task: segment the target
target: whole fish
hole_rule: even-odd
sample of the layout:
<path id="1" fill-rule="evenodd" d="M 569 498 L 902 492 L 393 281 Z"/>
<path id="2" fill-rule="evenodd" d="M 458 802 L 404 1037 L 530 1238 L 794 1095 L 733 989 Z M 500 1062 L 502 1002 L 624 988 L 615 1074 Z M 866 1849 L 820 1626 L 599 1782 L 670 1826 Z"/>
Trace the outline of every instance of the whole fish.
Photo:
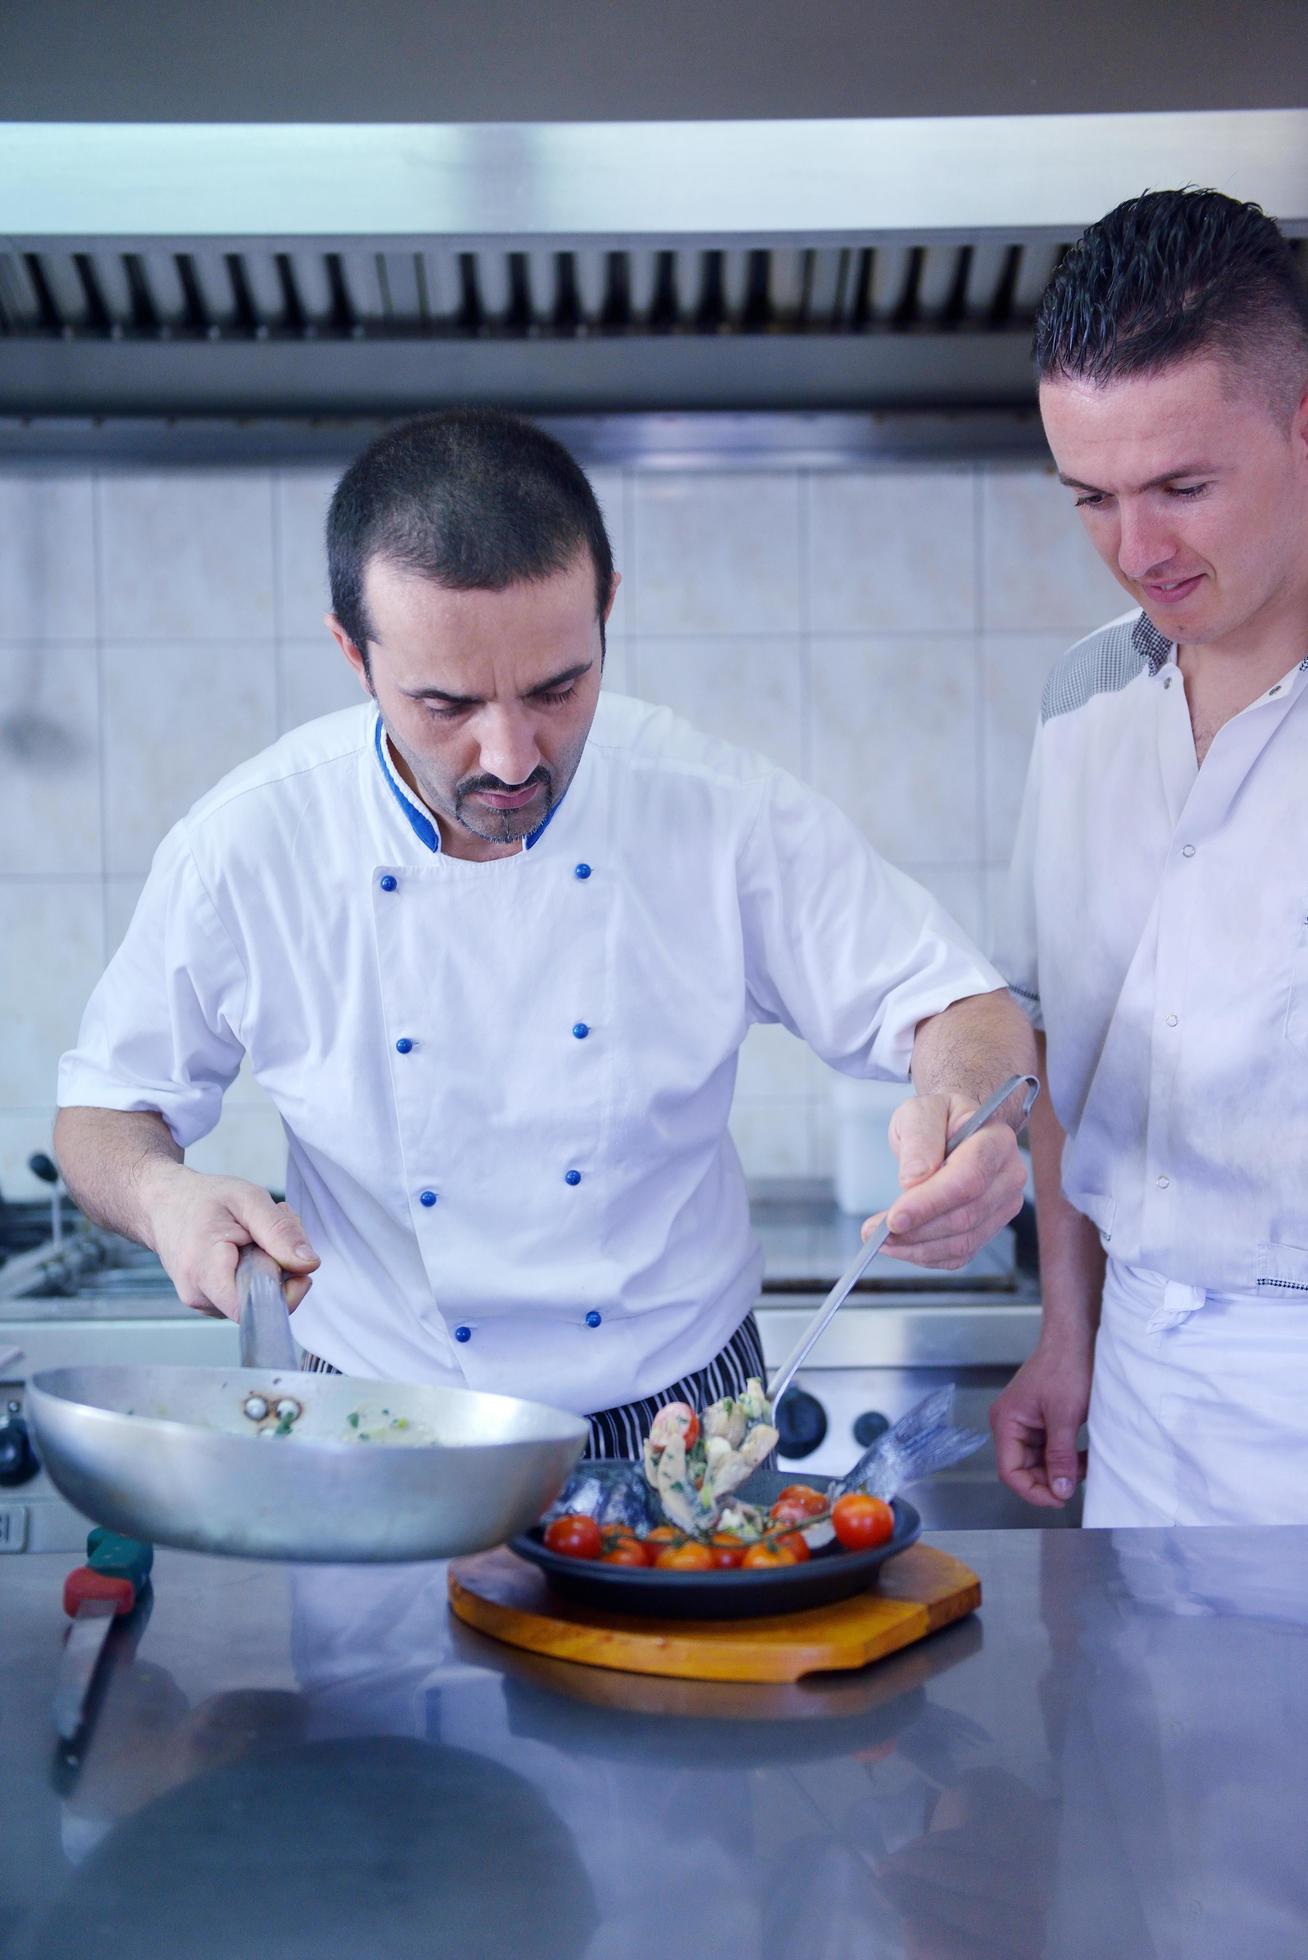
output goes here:
<path id="1" fill-rule="evenodd" d="M 620 1526 L 641 1535 L 662 1521 L 657 1500 L 646 1481 L 642 1465 L 622 1460 L 594 1460 L 581 1463 L 541 1521 L 543 1525 L 564 1514 L 581 1514 L 593 1518 L 603 1526 Z"/>
<path id="2" fill-rule="evenodd" d="M 955 1385 L 950 1382 L 926 1396 L 870 1447 L 847 1474 L 830 1487 L 831 1500 L 858 1491 L 890 1501 L 901 1489 L 975 1453 L 987 1440 L 982 1433 L 952 1424 Z"/>

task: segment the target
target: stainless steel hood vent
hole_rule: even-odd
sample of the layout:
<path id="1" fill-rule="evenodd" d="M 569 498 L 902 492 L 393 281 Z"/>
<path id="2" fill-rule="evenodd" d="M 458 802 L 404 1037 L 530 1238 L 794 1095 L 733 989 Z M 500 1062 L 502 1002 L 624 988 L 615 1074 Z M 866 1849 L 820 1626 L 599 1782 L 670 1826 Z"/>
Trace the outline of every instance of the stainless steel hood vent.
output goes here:
<path id="1" fill-rule="evenodd" d="M 330 252 L 9 252 L 0 258 L 0 329 L 11 335 L 88 335 L 111 339 L 291 335 L 328 338 L 509 335 L 515 336 L 677 332 L 695 334 L 972 328 L 992 331 L 1026 327 L 1063 245 L 985 242 L 980 244 L 699 250 L 679 248 L 596 251 L 365 251 L 347 243 Z"/>
<path id="2" fill-rule="evenodd" d="M 1069 238 L 1122 197 L 1152 185 L 1201 181 L 1262 202 L 1297 237 L 1308 236 L 1308 111 L 806 123 L 425 126 L 18 124 L 0 127 L 0 416 L 39 439 L 42 422 L 83 418 L 373 418 L 469 396 L 571 415 L 620 410 L 991 411 L 1030 407 L 1028 340 L 1034 305 Z"/>

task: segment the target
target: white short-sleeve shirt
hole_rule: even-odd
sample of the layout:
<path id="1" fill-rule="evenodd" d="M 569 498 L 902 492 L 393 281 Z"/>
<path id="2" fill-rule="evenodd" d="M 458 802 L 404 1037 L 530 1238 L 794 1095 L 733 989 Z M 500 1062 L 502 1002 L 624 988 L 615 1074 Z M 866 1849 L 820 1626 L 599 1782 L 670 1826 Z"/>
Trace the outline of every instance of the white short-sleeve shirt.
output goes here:
<path id="1" fill-rule="evenodd" d="M 1171 646 L 1144 615 L 1132 612 L 1091 635 L 1062 658 L 1045 688 L 996 962 L 1048 1040 L 1048 1089 L 1067 1136 L 1062 1179 L 1070 1202 L 1096 1223 L 1114 1258 L 1204 1289 L 1296 1301 L 1308 1292 L 1308 659 L 1222 727 L 1198 767 L 1183 677 Z"/>
<path id="2" fill-rule="evenodd" d="M 223 780 L 163 841 L 129 931 L 91 999 L 77 1045 L 60 1067 L 60 1104 L 159 1110 L 183 1147 L 209 1132 L 244 1054 L 280 1113 L 288 1140 L 287 1192 L 323 1262 L 294 1325 L 299 1342 L 346 1372 L 515 1392 L 588 1413 L 653 1392 L 714 1357 L 753 1303 L 759 1272 L 740 1165 L 727 1132 L 738 1048 L 752 1022 L 782 1022 L 834 1067 L 856 1075 L 904 1077 L 917 1023 L 958 999 L 1003 985 L 930 895 L 886 864 L 834 806 L 764 760 L 702 736 L 663 709 L 604 694 L 573 784 L 529 849 L 486 863 L 442 853 L 435 825 L 395 774 L 375 711 L 366 704 L 300 728 Z"/>

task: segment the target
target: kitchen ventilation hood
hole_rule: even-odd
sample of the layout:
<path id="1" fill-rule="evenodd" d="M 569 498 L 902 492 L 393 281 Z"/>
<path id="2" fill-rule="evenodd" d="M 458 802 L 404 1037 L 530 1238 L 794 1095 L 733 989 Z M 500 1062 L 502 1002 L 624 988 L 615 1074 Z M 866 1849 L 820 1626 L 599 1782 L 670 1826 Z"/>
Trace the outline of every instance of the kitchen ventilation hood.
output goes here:
<path id="1" fill-rule="evenodd" d="M 1030 409 L 1029 332 L 1035 302 L 1066 243 L 1114 203 L 1145 188 L 1197 182 L 1258 200 L 1300 241 L 1308 236 L 1308 110 L 797 122 L 460 125 L 11 124 L 0 129 L 0 439 L 11 451 L 94 426 L 246 429 L 383 417 L 456 399 L 493 399 L 545 414 L 592 418 L 613 411 L 805 411 L 830 417 L 924 410 L 1006 415 Z"/>

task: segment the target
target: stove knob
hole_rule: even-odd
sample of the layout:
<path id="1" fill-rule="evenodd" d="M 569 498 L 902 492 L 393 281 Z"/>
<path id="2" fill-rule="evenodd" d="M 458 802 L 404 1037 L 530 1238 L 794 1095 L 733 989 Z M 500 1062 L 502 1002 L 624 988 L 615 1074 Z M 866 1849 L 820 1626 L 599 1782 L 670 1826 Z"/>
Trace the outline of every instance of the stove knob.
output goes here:
<path id="1" fill-rule="evenodd" d="M 889 1420 L 885 1415 L 877 1411 L 871 1410 L 862 1413 L 855 1420 L 853 1426 L 853 1435 L 856 1442 L 863 1448 L 867 1448 L 880 1439 L 891 1427 Z"/>
<path id="2" fill-rule="evenodd" d="M 18 1402 L 10 1402 L 7 1418 L 0 1426 L 0 1487 L 14 1487 L 24 1484 L 36 1476 L 40 1467 L 32 1445 L 27 1425 L 18 1412 Z"/>
<path id="3" fill-rule="evenodd" d="M 803 1389 L 793 1388 L 783 1398 L 775 1418 L 779 1436 L 779 1452 L 782 1457 L 798 1459 L 808 1456 L 820 1447 L 827 1434 L 828 1422 L 826 1412 L 818 1399 Z"/>

